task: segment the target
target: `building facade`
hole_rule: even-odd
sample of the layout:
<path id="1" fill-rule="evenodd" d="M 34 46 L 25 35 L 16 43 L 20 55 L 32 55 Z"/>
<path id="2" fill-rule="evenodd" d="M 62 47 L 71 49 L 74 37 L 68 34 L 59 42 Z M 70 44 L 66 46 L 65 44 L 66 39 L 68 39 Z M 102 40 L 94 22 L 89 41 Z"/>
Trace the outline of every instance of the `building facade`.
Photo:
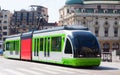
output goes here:
<path id="1" fill-rule="evenodd" d="M 40 24 L 38 23 L 42 20 L 40 19 L 44 19 L 45 22 L 48 22 L 48 9 L 46 7 L 35 5 L 31 5 L 31 10 L 29 11 L 30 10 L 25 10 L 23 9 L 19 11 L 14 11 L 12 18 L 11 16 L 10 27 L 10 34 L 16 34 L 30 31 L 40 29 L 43 27 L 39 26 Z"/>
<path id="2" fill-rule="evenodd" d="M 5 39 L 5 37 L 9 35 L 9 30 L 10 18 L 11 14 L 10 11 L 2 9 L 2 11 L 0 8 L 0 49 L 4 50 L 3 49 L 3 42 Z"/>
<path id="3" fill-rule="evenodd" d="M 114 50 L 120 50 L 120 0 L 67 0 L 65 4 L 66 5 L 62 7 L 59 11 L 59 25 L 82 25 L 88 27 L 96 36 L 100 42 L 101 47 L 103 52 L 110 52 Z"/>

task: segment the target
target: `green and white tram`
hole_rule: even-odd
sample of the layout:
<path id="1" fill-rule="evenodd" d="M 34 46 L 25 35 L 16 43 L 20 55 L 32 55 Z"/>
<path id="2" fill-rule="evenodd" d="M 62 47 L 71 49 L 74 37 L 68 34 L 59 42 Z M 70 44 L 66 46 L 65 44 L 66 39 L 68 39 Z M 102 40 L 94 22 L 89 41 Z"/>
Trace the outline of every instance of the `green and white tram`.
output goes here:
<path id="1" fill-rule="evenodd" d="M 35 61 L 46 62 L 54 63 L 59 64 L 74 66 L 78 67 L 81 66 L 99 66 L 101 61 L 101 52 L 99 44 L 96 38 L 88 29 L 89 28 L 78 26 L 61 26 L 63 27 L 58 27 L 50 29 L 43 30 L 30 32 L 17 35 L 7 37 L 5 41 L 5 51 L 4 56 L 8 58 L 14 58 L 18 59 Z M 15 38 L 17 39 L 14 39 Z"/>

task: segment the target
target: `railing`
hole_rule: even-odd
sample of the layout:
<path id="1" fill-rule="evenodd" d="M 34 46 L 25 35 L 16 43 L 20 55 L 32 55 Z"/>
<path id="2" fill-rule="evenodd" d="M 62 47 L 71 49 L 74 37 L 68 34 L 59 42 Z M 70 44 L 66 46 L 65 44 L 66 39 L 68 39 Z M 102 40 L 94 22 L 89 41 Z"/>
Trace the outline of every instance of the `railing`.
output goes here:
<path id="1" fill-rule="evenodd" d="M 102 61 L 105 61 L 112 62 L 112 53 L 110 52 L 102 52 Z"/>

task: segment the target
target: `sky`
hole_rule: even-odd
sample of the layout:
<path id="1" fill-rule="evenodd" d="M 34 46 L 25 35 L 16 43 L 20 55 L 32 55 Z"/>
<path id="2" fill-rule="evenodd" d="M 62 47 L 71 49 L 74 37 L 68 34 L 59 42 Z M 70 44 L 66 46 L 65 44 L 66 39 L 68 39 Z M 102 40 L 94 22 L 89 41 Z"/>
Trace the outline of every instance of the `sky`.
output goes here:
<path id="1" fill-rule="evenodd" d="M 49 22 L 58 22 L 59 18 L 59 9 L 63 7 L 65 5 L 65 1 L 67 0 L 0 0 L 0 3 L 1 9 L 10 10 L 12 12 L 14 12 L 14 10 L 19 11 L 22 9 L 30 10 L 30 5 L 40 5 L 48 8 Z"/>

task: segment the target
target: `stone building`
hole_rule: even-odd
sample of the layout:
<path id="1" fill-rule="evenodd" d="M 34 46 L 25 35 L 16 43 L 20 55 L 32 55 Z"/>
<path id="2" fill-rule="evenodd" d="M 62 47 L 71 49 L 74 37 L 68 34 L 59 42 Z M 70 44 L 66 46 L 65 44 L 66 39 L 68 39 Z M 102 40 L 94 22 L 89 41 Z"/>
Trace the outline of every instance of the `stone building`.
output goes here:
<path id="1" fill-rule="evenodd" d="M 5 37 L 9 35 L 9 28 L 10 18 L 11 14 L 10 11 L 2 9 L 2 11 L 0 7 L 0 9 L 0 49 L 4 50 L 3 49 L 3 42 L 5 39 Z"/>
<path id="2" fill-rule="evenodd" d="M 103 52 L 112 52 L 114 50 L 120 50 L 120 0 L 66 0 L 65 5 L 66 6 L 64 6 L 60 9 L 59 10 L 59 25 L 82 25 L 88 27 L 96 36 L 100 42 L 101 47 Z"/>

